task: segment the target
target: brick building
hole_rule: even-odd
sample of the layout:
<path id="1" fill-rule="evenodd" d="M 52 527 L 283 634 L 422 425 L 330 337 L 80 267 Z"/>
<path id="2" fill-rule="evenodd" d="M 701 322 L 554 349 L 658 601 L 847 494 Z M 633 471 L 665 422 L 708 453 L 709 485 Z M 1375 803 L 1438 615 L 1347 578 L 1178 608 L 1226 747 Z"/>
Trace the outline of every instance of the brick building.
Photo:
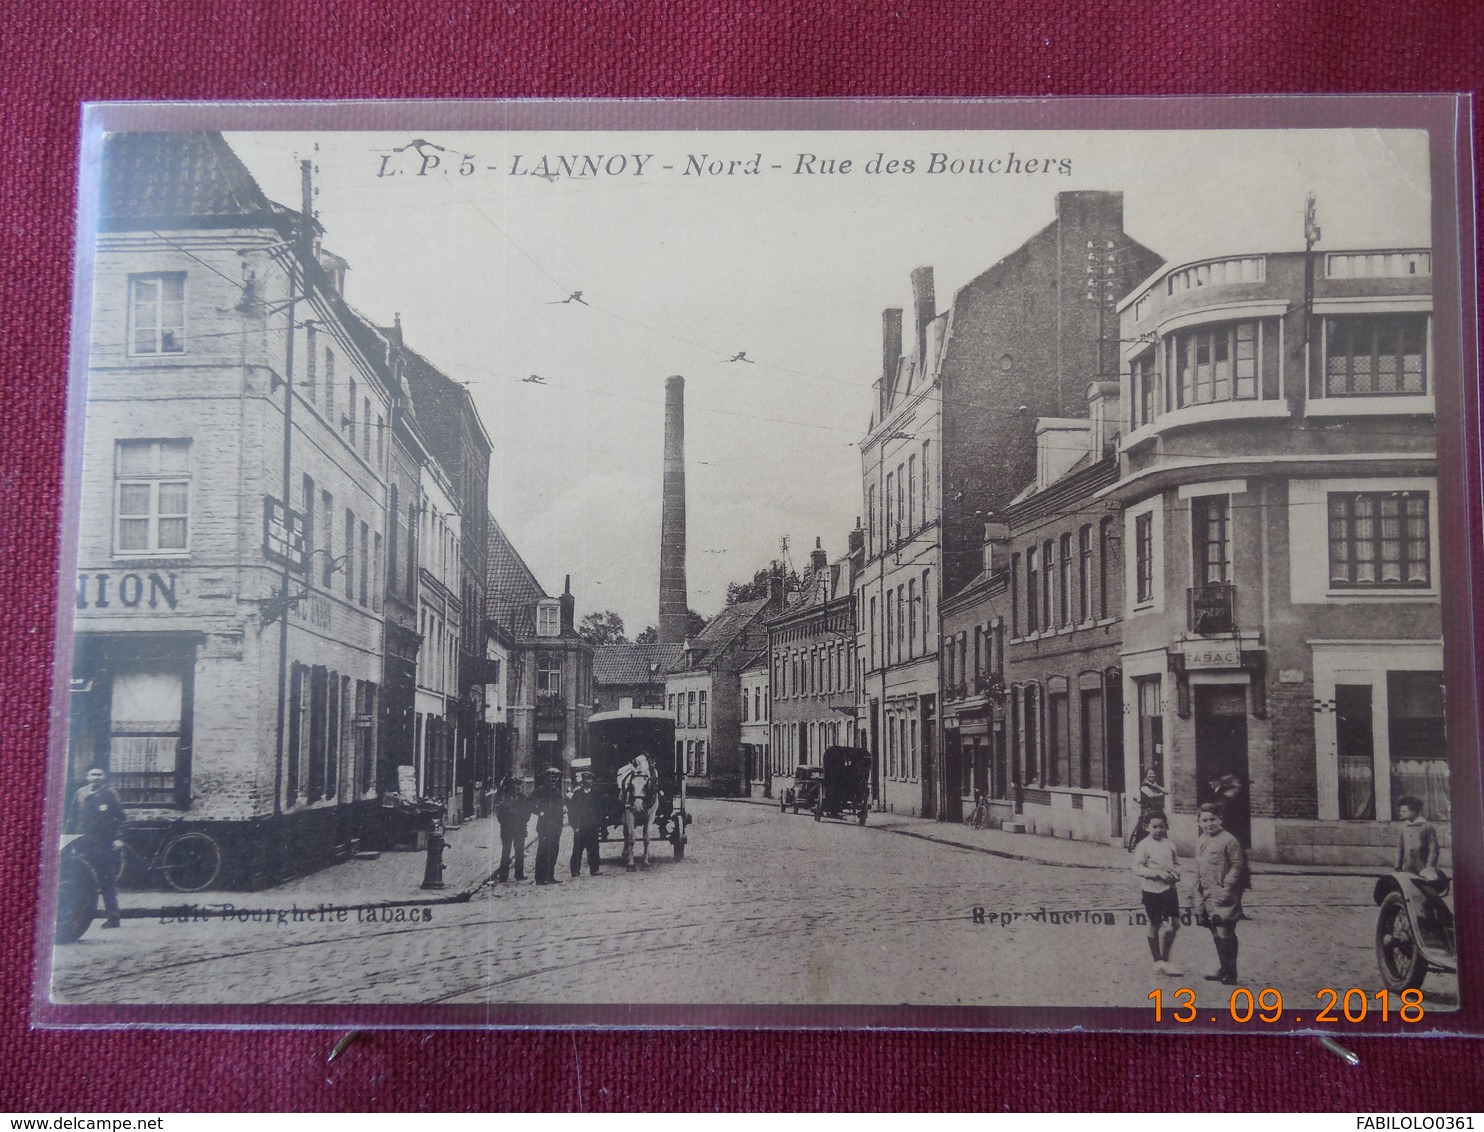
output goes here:
<path id="1" fill-rule="evenodd" d="M 1446 838 L 1450 813 L 1444 736 L 1434 392 L 1459 375 L 1437 370 L 1431 348 L 1431 256 L 1424 248 L 1240 255 L 1166 267 L 1120 302 L 1124 400 L 1129 421 L 1120 448 L 1120 476 L 1102 497 L 1121 506 L 1126 580 L 1122 651 L 1127 783 L 1151 766 L 1169 789 L 1174 836 L 1187 850 L 1194 838 L 1194 810 L 1224 774 L 1240 785 L 1228 824 L 1261 858 L 1300 862 L 1383 864 L 1396 837 L 1388 827 L 1398 795 L 1417 794 Z"/>
<path id="2" fill-rule="evenodd" d="M 957 292 L 947 312 L 938 314 L 931 268 L 913 271 L 912 338 L 905 342 L 902 311 L 890 308 L 883 314 L 883 365 L 868 433 L 862 442 L 863 497 L 867 513 L 866 566 L 861 579 L 861 650 L 869 673 L 863 682 L 862 727 L 876 756 L 882 806 L 935 817 L 952 808 L 939 761 L 939 599 L 955 594 L 980 573 L 983 521 L 999 512 L 1035 475 L 1037 419 L 1076 417 L 1086 411 L 1086 385 L 1117 366 L 1115 300 L 1154 270 L 1161 259 L 1124 232 L 1121 192 L 1070 192 L 1058 194 L 1053 221 Z"/>
<path id="3" fill-rule="evenodd" d="M 228 884 L 256 886 L 316 866 L 350 849 L 375 810 L 384 629 L 382 576 L 389 462 L 386 422 L 393 396 L 382 367 L 357 344 L 338 291 L 345 264 L 319 247 L 319 226 L 268 200 L 219 134 L 114 134 L 105 140 L 88 359 L 87 425 L 82 460 L 68 780 L 73 787 L 93 763 L 107 767 L 132 817 L 177 819 L 210 832 L 222 846 Z"/>
<path id="4" fill-rule="evenodd" d="M 710 620 L 700 634 L 684 643 L 681 663 L 665 680 L 666 707 L 676 718 L 676 763 L 698 792 L 719 795 L 746 793 L 749 773 L 741 747 L 741 672 L 754 655 L 766 646 L 765 621 L 782 606 L 781 579 L 775 578 L 771 596 L 729 605 Z"/>
<path id="5" fill-rule="evenodd" d="M 587 757 L 587 722 L 593 706 L 593 646 L 579 635 L 575 626 L 575 603 L 568 576 L 562 596 L 549 597 L 497 522 L 489 519 L 487 560 L 489 571 L 485 597 L 486 618 L 493 623 L 488 630 L 495 639 L 508 642 L 504 675 L 506 742 L 491 780 L 508 773 L 530 781 L 548 766 L 566 770 L 574 759 Z"/>
<path id="6" fill-rule="evenodd" d="M 850 553 L 832 564 L 817 539 L 797 597 L 766 623 L 771 675 L 770 744 L 773 757 L 764 782 L 771 798 L 787 784 L 771 781 L 780 777 L 791 782 L 798 764 L 822 765 L 823 750 L 832 745 L 858 746 L 856 689 L 858 676 L 855 582 L 863 565 L 864 531 L 858 528 L 850 534 Z"/>

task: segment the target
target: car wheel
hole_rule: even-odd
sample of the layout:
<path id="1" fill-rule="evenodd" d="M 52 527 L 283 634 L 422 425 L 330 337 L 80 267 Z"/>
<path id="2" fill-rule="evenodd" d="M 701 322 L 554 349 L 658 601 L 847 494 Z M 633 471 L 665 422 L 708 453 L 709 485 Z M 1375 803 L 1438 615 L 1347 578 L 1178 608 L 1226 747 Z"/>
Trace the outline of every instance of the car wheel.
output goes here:
<path id="1" fill-rule="evenodd" d="M 1399 993 L 1406 990 L 1420 988 L 1428 971 L 1427 961 L 1422 955 L 1413 931 L 1411 916 L 1402 893 L 1392 892 L 1386 896 L 1381 906 L 1376 929 L 1376 954 L 1381 981 L 1388 990 Z"/>
<path id="2" fill-rule="evenodd" d="M 74 942 L 84 934 L 94 917 L 98 895 L 98 884 L 93 868 L 79 856 L 65 854 L 60 863 L 58 886 L 58 905 L 54 939 L 59 944 Z"/>

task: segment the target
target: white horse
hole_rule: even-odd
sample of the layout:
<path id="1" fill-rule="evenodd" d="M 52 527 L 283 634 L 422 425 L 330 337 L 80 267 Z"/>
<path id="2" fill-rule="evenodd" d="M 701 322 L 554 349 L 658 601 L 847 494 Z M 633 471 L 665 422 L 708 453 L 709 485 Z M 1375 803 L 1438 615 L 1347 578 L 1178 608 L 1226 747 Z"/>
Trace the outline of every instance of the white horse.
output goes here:
<path id="1" fill-rule="evenodd" d="M 641 753 L 619 771 L 617 780 L 623 811 L 624 841 L 623 862 L 628 872 L 636 869 L 633 855 L 636 829 L 642 830 L 643 848 L 642 864 L 647 868 L 649 864 L 649 833 L 650 815 L 658 799 L 654 774 L 648 756 Z"/>

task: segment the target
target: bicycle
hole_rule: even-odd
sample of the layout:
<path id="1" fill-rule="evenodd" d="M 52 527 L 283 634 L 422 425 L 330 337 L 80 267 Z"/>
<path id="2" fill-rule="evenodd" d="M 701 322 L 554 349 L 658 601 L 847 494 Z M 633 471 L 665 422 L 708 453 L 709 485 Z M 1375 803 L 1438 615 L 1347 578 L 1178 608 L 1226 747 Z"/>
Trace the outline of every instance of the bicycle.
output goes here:
<path id="1" fill-rule="evenodd" d="M 990 808 L 989 799 L 986 793 L 981 791 L 975 791 L 975 806 L 968 823 L 973 829 L 978 830 L 988 827 L 990 823 Z"/>
<path id="2" fill-rule="evenodd" d="M 223 858 L 220 846 L 209 834 L 196 830 L 177 834 L 171 826 L 126 826 L 120 833 L 118 880 L 120 884 L 142 879 L 147 882 L 158 875 L 172 890 L 183 892 L 196 892 L 209 888 L 220 874 Z M 131 843 L 131 839 L 146 843 L 143 853 Z"/>

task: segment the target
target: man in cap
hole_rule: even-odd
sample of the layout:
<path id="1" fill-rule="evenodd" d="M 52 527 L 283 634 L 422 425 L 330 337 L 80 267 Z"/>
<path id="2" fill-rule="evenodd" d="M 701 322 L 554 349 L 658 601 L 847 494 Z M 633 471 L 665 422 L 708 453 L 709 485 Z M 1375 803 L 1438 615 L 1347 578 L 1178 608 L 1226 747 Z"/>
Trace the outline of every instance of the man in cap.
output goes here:
<path id="1" fill-rule="evenodd" d="M 599 875 L 599 847 L 601 823 L 600 800 L 593 791 L 594 777 L 591 771 L 583 770 L 578 777 L 578 786 L 568 802 L 568 817 L 573 830 L 573 847 L 570 862 L 570 875 L 575 878 L 581 871 L 582 855 L 586 852 L 590 875 Z"/>
<path id="2" fill-rule="evenodd" d="M 532 811 L 530 801 L 524 794 L 520 781 L 513 775 L 507 774 L 497 790 L 494 807 L 499 826 L 501 842 L 501 861 L 495 877 L 502 882 L 508 880 L 511 861 L 513 856 L 516 881 L 524 880 L 525 845 L 528 826 Z"/>
<path id="3" fill-rule="evenodd" d="M 536 830 L 537 842 L 535 872 L 536 885 L 560 884 L 553 874 L 559 852 L 564 810 L 564 800 L 562 786 L 562 770 L 558 767 L 548 767 L 541 773 L 541 780 L 531 800 L 532 807 L 536 815 Z"/>
<path id="4" fill-rule="evenodd" d="M 87 784 L 76 793 L 73 805 L 73 827 L 80 836 L 78 840 L 79 851 L 96 875 L 106 914 L 103 928 L 118 928 L 121 922 L 116 889 L 119 862 L 116 840 L 125 819 L 123 807 L 117 795 L 108 787 L 106 770 L 95 766 L 87 772 Z"/>

